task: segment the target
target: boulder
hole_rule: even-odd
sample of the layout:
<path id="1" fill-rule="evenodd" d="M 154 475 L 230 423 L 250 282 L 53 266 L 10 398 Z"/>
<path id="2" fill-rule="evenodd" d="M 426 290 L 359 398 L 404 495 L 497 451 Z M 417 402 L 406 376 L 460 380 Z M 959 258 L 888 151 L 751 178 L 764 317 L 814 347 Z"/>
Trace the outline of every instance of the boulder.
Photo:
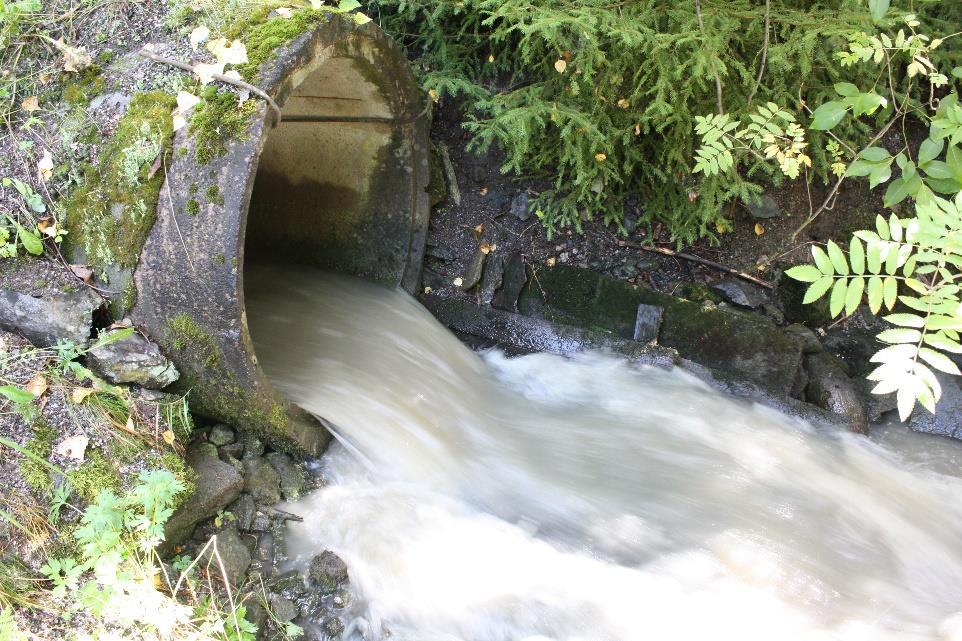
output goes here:
<path id="1" fill-rule="evenodd" d="M 518 219 L 524 222 L 530 219 L 533 214 L 529 204 L 529 198 L 527 193 L 522 191 L 517 194 L 512 200 L 510 206 L 510 213 Z"/>
<path id="2" fill-rule="evenodd" d="M 340 585 L 347 581 L 349 577 L 347 566 L 343 560 L 330 550 L 326 550 L 313 558 L 308 568 L 308 578 L 311 584 L 325 594 L 333 594 Z"/>
<path id="3" fill-rule="evenodd" d="M 160 390 L 179 380 L 179 374 L 173 363 L 162 354 L 158 346 L 137 333 L 133 333 L 128 337 L 93 348 L 87 354 L 87 364 L 90 369 L 113 384 L 135 384 L 145 388 Z"/>
<path id="4" fill-rule="evenodd" d="M 498 309 L 512 312 L 516 312 L 519 297 L 528 279 L 528 275 L 523 256 L 519 251 L 509 257 L 505 263 L 501 286 L 496 291 L 490 305 Z"/>
<path id="5" fill-rule="evenodd" d="M 242 462 L 244 471 L 244 488 L 258 504 L 272 505 L 279 502 L 281 497 L 280 490 L 280 478 L 278 473 L 264 458 L 245 456 Z"/>
<path id="6" fill-rule="evenodd" d="M 676 350 L 680 356 L 710 368 L 730 373 L 755 383 L 776 394 L 789 396 L 801 365 L 802 343 L 797 337 L 784 332 L 770 321 L 752 313 L 703 305 L 623 282 L 589 270 L 570 266 L 540 270 L 536 279 L 532 278 L 522 293 L 519 306 L 522 314 L 572 325 L 603 330 L 625 338 L 633 338 L 640 303 L 663 308 L 664 312 L 657 344 Z"/>
<path id="7" fill-rule="evenodd" d="M 242 531 L 246 531 L 251 529 L 256 511 L 256 505 L 252 497 L 244 492 L 237 500 L 232 503 L 228 509 L 234 515 L 236 526 Z"/>
<path id="8" fill-rule="evenodd" d="M 960 377 L 939 372 L 935 372 L 942 389 L 942 395 L 936 406 L 936 411 L 934 416 L 918 404 L 909 419 L 909 426 L 912 430 L 962 439 L 962 385 Z"/>
<path id="9" fill-rule="evenodd" d="M 209 562 L 212 574 L 219 575 L 223 569 L 223 577 L 231 586 L 236 588 L 244 583 L 247 571 L 251 564 L 252 560 L 250 552 L 236 529 L 231 526 L 223 529 L 216 534 L 216 549 L 220 564 L 214 554 L 214 547 L 210 548 L 200 556 L 200 564 L 205 567 Z"/>
<path id="10" fill-rule="evenodd" d="M 747 199 L 744 204 L 750 215 L 755 219 L 768 219 L 777 217 L 781 215 L 782 211 L 778 204 L 772 196 L 768 194 L 763 194 L 756 199 Z"/>
<path id="11" fill-rule="evenodd" d="M 166 525 L 165 549 L 169 549 L 187 539 L 196 524 L 203 520 L 214 516 L 225 507 L 233 502 L 241 493 L 244 483 L 242 476 L 230 465 L 219 460 L 215 449 L 206 443 L 207 447 L 193 449 L 187 454 L 186 462 L 196 474 L 195 490 L 183 505 L 171 516 Z"/>
<path id="12" fill-rule="evenodd" d="M 233 430 L 228 426 L 221 424 L 215 424 L 210 430 L 208 436 L 208 442 L 218 447 L 233 444 L 235 440 L 235 435 Z M 240 456 L 236 456 L 235 458 L 240 458 Z"/>
<path id="13" fill-rule="evenodd" d="M 292 501 L 302 497 L 309 485 L 309 479 L 306 471 L 293 460 L 289 455 L 278 452 L 272 452 L 267 454 L 265 458 L 278 474 L 280 490 L 285 500 Z"/>
<path id="14" fill-rule="evenodd" d="M 731 303 L 745 308 L 756 309 L 760 307 L 768 302 L 768 297 L 761 287 L 737 278 L 726 278 L 714 284 L 713 288 L 720 292 L 725 299 Z"/>
<path id="15" fill-rule="evenodd" d="M 62 292 L 41 297 L 35 297 L 7 289 L 0 289 L 0 328 L 23 336 L 39 347 L 46 347 L 54 345 L 60 340 L 69 340 L 79 345 L 87 344 L 91 335 L 93 312 L 102 306 L 102 300 L 89 289 L 84 288 L 71 292 Z"/>
<path id="16" fill-rule="evenodd" d="M 862 398 L 856 382 L 849 378 L 844 363 L 830 354 L 823 352 L 805 356 L 805 365 L 809 380 L 806 389 L 806 398 L 810 402 L 836 414 L 845 417 L 849 430 L 861 434 L 869 434 L 868 420 Z"/>

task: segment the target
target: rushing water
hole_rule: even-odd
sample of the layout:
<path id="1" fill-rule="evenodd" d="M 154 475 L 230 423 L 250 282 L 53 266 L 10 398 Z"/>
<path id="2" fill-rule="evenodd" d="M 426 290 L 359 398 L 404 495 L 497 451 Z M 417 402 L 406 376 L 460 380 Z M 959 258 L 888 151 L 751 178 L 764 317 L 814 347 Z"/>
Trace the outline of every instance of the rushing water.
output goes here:
<path id="1" fill-rule="evenodd" d="M 876 428 L 871 440 L 845 433 L 822 432 L 761 407 L 724 396 L 682 372 L 634 366 L 610 355 L 588 354 L 572 358 L 543 354 L 509 358 L 496 351 L 473 354 L 406 293 L 310 270 L 247 269 L 248 319 L 262 366 L 287 396 L 336 425 L 339 443 L 321 461 L 329 485 L 288 508 L 306 519 L 291 526 L 288 552 L 299 566 L 327 547 L 349 564 L 353 598 L 347 637 L 361 639 L 498 641 L 543 640 L 889 640 L 962 639 L 962 444 L 892 426 Z"/>

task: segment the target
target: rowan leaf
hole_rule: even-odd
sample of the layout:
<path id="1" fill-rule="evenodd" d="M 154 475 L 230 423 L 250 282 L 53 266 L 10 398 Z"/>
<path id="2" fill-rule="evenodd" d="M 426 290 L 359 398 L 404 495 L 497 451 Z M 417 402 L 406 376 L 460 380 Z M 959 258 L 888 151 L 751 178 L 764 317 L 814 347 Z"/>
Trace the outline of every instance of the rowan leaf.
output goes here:
<path id="1" fill-rule="evenodd" d="M 822 273 L 816 266 L 807 264 L 805 265 L 799 265 L 791 268 L 786 271 L 786 275 L 795 280 L 803 282 L 814 283 L 824 276 Z"/>
<path id="2" fill-rule="evenodd" d="M 883 285 L 882 280 L 879 276 L 874 276 L 869 279 L 867 290 L 868 290 L 868 301 L 870 309 L 873 314 L 877 314 L 881 309 L 883 298 Z"/>
<path id="3" fill-rule="evenodd" d="M 822 276 L 819 280 L 815 281 L 807 290 L 803 300 L 803 304 L 809 304 L 821 298 L 832 286 L 835 279 L 830 276 Z"/>
<path id="4" fill-rule="evenodd" d="M 829 240 L 827 244 L 828 252 L 829 257 L 836 273 L 840 275 L 848 275 L 849 269 L 845 256 L 840 247 L 833 241 Z"/>
<path id="5" fill-rule="evenodd" d="M 846 315 L 851 315 L 857 308 L 861 302 L 865 287 L 865 279 L 862 277 L 856 277 L 851 279 L 848 285 L 845 304 L 845 311 Z"/>
<path id="6" fill-rule="evenodd" d="M 846 278 L 839 278 L 834 284 L 830 298 L 830 314 L 832 318 L 837 317 L 843 311 L 845 307 L 847 288 Z"/>
<path id="7" fill-rule="evenodd" d="M 962 375 L 957 365 L 948 357 L 941 353 L 931 349 L 923 347 L 919 351 L 919 357 L 933 367 L 943 372 L 954 375 Z"/>

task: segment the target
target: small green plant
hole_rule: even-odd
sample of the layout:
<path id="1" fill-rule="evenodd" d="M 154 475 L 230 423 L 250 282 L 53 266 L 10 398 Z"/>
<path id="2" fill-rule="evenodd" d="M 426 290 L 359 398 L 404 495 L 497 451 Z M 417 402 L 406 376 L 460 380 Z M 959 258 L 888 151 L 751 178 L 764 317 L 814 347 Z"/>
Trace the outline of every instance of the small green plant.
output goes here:
<path id="1" fill-rule="evenodd" d="M 942 388 L 934 371 L 962 375 L 949 354 L 962 354 L 962 294 L 958 283 L 962 269 L 962 112 L 957 89 L 950 85 L 949 76 L 962 80 L 962 66 L 944 74 L 934 62 L 936 51 L 962 32 L 935 39 L 917 30 L 921 23 L 914 14 L 903 14 L 896 34 L 849 33 L 847 49 L 837 54 L 842 66 L 864 64 L 880 66 L 876 86 L 864 91 L 850 83 L 835 83 L 835 97 L 812 110 L 809 130 L 829 132 L 833 139 L 826 147 L 837 182 L 827 201 L 807 218 L 806 225 L 829 206 L 843 180 L 852 177 L 868 177 L 872 189 L 888 182 L 883 204 L 892 208 L 909 199 L 914 200 L 914 216 L 877 216 L 875 230 L 856 231 L 846 251 L 830 240 L 825 250 L 812 246 L 814 264 L 792 267 L 786 275 L 810 284 L 803 301 L 809 304 L 827 295 L 832 316 L 853 313 L 865 299 L 873 315 L 888 310 L 884 320 L 893 326 L 877 336 L 885 346 L 870 359 L 878 365 L 867 377 L 876 383 L 873 393 L 895 393 L 901 420 L 906 420 L 917 403 L 934 413 Z M 747 128 L 719 114 L 698 119 L 695 125 L 703 144 L 696 161 L 696 170 L 708 174 L 732 171 L 738 164 L 737 152 L 775 157 L 786 176 L 808 161 L 786 165 L 785 161 L 803 158 L 802 132 L 780 134 L 781 125 L 795 120 L 772 103 L 755 115 Z M 869 116 L 878 112 L 884 123 L 864 147 L 856 151 L 831 131 L 846 120 Z M 928 125 L 928 136 L 916 150 L 907 142 L 894 154 L 877 144 L 890 128 L 912 117 Z M 880 21 L 888 14 L 889 2 L 870 1 L 873 20 Z M 844 162 L 844 146 L 850 154 L 850 163 Z M 928 91 L 915 91 L 922 82 Z"/>
<path id="2" fill-rule="evenodd" d="M 13 618 L 12 613 L 9 609 L 4 608 L 0 608 L 0 641 L 22 641 L 27 639 L 27 635 L 20 630 Z"/>

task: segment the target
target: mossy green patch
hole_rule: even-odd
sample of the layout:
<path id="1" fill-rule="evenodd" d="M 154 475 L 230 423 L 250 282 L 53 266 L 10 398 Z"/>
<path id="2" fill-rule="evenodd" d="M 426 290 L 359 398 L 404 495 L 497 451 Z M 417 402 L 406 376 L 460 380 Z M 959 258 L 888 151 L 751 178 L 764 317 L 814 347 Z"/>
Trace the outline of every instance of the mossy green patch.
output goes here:
<path id="1" fill-rule="evenodd" d="M 111 265 L 131 269 L 136 266 L 142 247 L 155 220 L 159 194 L 164 178 L 163 172 L 151 173 L 151 167 L 160 152 L 164 154 L 168 163 L 173 133 L 171 111 L 176 105 L 175 97 L 156 91 L 135 95 L 115 131 L 100 154 L 99 164 L 85 166 L 83 184 L 74 191 L 67 203 L 67 226 L 69 233 L 66 240 L 70 247 L 83 250 L 88 263 L 102 273 Z"/>
<path id="2" fill-rule="evenodd" d="M 205 195 L 209 203 L 220 206 L 224 204 L 224 199 L 217 184 L 212 184 L 205 190 Z"/>
<path id="3" fill-rule="evenodd" d="M 200 205 L 197 200 L 192 198 L 187 202 L 186 207 L 186 211 L 188 215 L 195 216 L 200 212 Z"/>
<path id="4" fill-rule="evenodd" d="M 295 13 L 289 18 L 278 17 L 267 18 L 275 5 L 265 4 L 234 24 L 229 31 L 230 37 L 243 39 L 247 47 L 248 63 L 237 68 L 243 77 L 250 82 L 254 79 L 261 65 L 274 54 L 278 49 L 306 31 L 328 19 L 330 14 L 324 10 L 302 10 Z"/>
<path id="5" fill-rule="evenodd" d="M 102 93 L 105 88 L 105 80 L 100 70 L 96 65 L 88 68 L 64 85 L 63 94 L 63 99 L 69 104 L 76 106 L 85 105 L 94 97 Z"/>
<path id="6" fill-rule="evenodd" d="M 196 156 L 199 164 L 209 164 L 213 159 L 226 155 L 228 143 L 245 139 L 246 132 L 257 109 L 257 101 L 249 100 L 239 104 L 237 95 L 230 91 L 218 92 L 216 87 L 209 87 L 202 93 L 203 101 L 199 104 L 190 124 L 190 132 L 196 144 Z"/>
<path id="7" fill-rule="evenodd" d="M 46 421 L 41 416 L 33 422 L 34 435 L 25 445 L 25 450 L 46 461 L 53 451 L 53 442 L 58 432 Z M 37 461 L 27 457 L 22 457 L 19 463 L 20 470 L 22 477 L 29 487 L 35 491 L 42 494 L 46 493 L 52 487 L 49 469 Z"/>
<path id="8" fill-rule="evenodd" d="M 180 350 L 189 349 L 200 356 L 201 361 L 208 367 L 217 367 L 221 361 L 221 350 L 212 336 L 197 324 L 195 320 L 187 313 L 181 313 L 168 321 L 167 326 L 169 336 L 175 349 Z"/>
<path id="9" fill-rule="evenodd" d="M 120 474 L 112 462 L 107 459 L 101 451 L 88 451 L 87 459 L 80 467 L 67 473 L 68 478 L 76 492 L 86 500 L 93 501 L 102 490 L 108 490 L 116 493 L 120 490 L 121 482 Z"/>

